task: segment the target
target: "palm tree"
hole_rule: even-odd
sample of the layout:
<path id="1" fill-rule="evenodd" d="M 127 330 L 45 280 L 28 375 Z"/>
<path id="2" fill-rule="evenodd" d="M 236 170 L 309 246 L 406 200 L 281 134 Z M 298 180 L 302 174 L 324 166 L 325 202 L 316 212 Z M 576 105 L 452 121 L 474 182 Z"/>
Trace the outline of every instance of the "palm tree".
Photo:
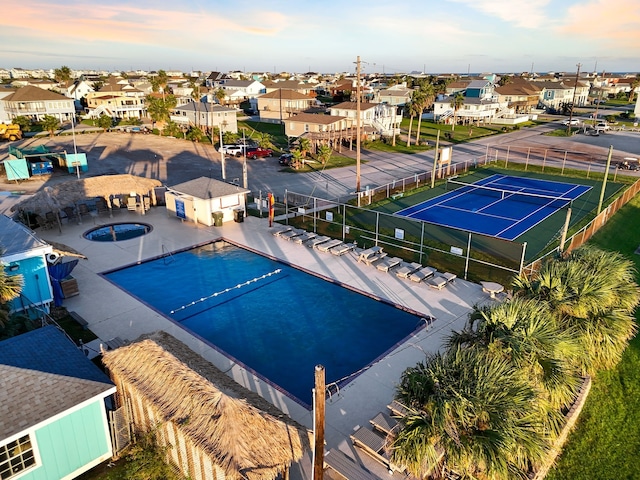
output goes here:
<path id="1" fill-rule="evenodd" d="M 303 155 L 303 157 L 306 157 L 309 152 L 311 148 L 311 143 L 309 139 L 305 137 L 301 137 L 299 139 L 298 138 L 299 148 Z"/>
<path id="2" fill-rule="evenodd" d="M 224 89 L 221 87 L 215 91 L 214 95 L 216 98 L 219 104 L 222 105 L 223 101 L 226 97 L 226 93 Z"/>
<path id="3" fill-rule="evenodd" d="M 426 103 L 426 98 L 422 90 L 417 90 L 413 92 L 412 98 L 412 102 L 415 106 L 415 113 L 418 119 L 418 122 L 416 134 L 415 145 L 419 144 L 420 131 L 422 114 Z"/>
<path id="4" fill-rule="evenodd" d="M 19 125 L 22 132 L 29 132 L 31 129 L 32 122 L 31 121 L 28 117 L 24 116 L 20 115 L 22 116 L 16 116 L 12 121 L 13 124 L 15 124 Z"/>
<path id="5" fill-rule="evenodd" d="M 391 445 L 391 457 L 394 464 L 405 465 L 410 472 L 419 478 L 423 478 L 435 469 L 452 470 L 466 478 L 506 479 L 525 478 L 531 467 L 539 464 L 549 449 L 548 440 L 544 433 L 544 426 L 535 409 L 537 395 L 527 378 L 507 360 L 475 348 L 452 349 L 445 353 L 428 356 L 425 361 L 406 370 L 403 374 L 395 396 L 408 407 L 409 413 L 400 419 L 400 428 Z"/>
<path id="6" fill-rule="evenodd" d="M 419 144 L 419 140 L 421 131 L 421 124 L 422 112 L 426 109 L 430 107 L 433 103 L 435 99 L 435 92 L 433 86 L 425 83 L 420 88 L 421 97 L 420 95 L 421 103 L 420 107 L 421 112 L 418 118 L 418 123 L 416 139 L 416 144 Z"/>
<path id="7" fill-rule="evenodd" d="M 570 405 L 580 385 L 580 376 L 574 366 L 579 355 L 579 348 L 577 340 L 571 332 L 559 326 L 556 318 L 544 302 L 539 302 L 518 296 L 509 302 L 474 309 L 465 328 L 460 332 L 454 332 L 447 341 L 449 348 L 472 347 L 484 350 L 490 354 L 507 359 L 531 381 L 533 386 L 540 394 L 539 404 L 545 417 L 549 419 L 549 431 L 557 431 L 559 418 L 557 415 L 561 409 Z"/>
<path id="8" fill-rule="evenodd" d="M 324 165 L 329 162 L 330 159 L 333 151 L 332 148 L 327 145 L 324 144 L 319 146 L 318 151 L 318 158 L 320 161 L 322 165 Z"/>
<path id="9" fill-rule="evenodd" d="M 639 85 L 640 87 L 640 74 L 637 74 L 633 80 L 631 81 L 630 86 L 629 103 L 632 103 L 634 99 L 635 94 L 635 90 Z"/>
<path id="10" fill-rule="evenodd" d="M 113 123 L 113 119 L 109 116 L 105 114 L 103 114 L 97 119 L 96 124 L 98 127 L 103 128 L 103 132 L 106 132 L 107 129 L 111 127 Z"/>
<path id="11" fill-rule="evenodd" d="M 54 77 L 56 81 L 61 82 L 66 82 L 70 80 L 72 75 L 71 69 L 67 66 L 63 66 L 58 69 L 54 69 Z"/>
<path id="12" fill-rule="evenodd" d="M 460 93 L 458 93 L 454 96 L 453 96 L 450 102 L 450 106 L 453 108 L 454 112 L 454 119 L 452 125 L 452 131 L 456 130 L 455 129 L 455 126 L 457 122 L 457 113 L 464 103 L 464 96 Z"/>
<path id="13" fill-rule="evenodd" d="M 187 133 L 186 138 L 197 143 L 202 141 L 205 137 L 205 135 L 200 128 L 194 126 L 192 127 L 191 127 Z"/>
<path id="14" fill-rule="evenodd" d="M 421 110 L 419 103 L 412 99 L 413 100 L 409 102 L 404 106 L 408 109 L 410 116 L 410 121 L 408 133 L 407 144 L 408 148 L 411 144 L 411 132 L 413 120 L 415 116 L 420 114 Z M 414 94 L 415 96 L 415 91 Z"/>
<path id="15" fill-rule="evenodd" d="M 302 164 L 304 157 L 303 152 L 299 149 L 295 149 L 291 151 L 293 161 L 291 162 L 294 168 L 295 169 L 299 169 Z"/>
<path id="16" fill-rule="evenodd" d="M 254 131 L 253 134 L 255 136 L 255 140 L 260 148 L 264 148 L 266 149 L 270 148 L 274 148 L 272 140 L 273 137 L 269 134 L 265 132 Z"/>
<path id="17" fill-rule="evenodd" d="M 584 246 L 570 253 L 566 258 L 557 258 L 546 262 L 534 278 L 519 277 L 514 283 L 514 293 L 539 301 L 546 302 L 557 317 L 559 324 L 565 328 L 576 332 L 582 354 L 578 359 L 578 367 L 583 374 L 594 375 L 598 370 L 611 368 L 618 363 L 631 338 L 635 335 L 637 328 L 633 315 L 634 309 L 639 304 L 640 290 L 635 280 L 635 271 L 633 263 L 617 252 L 604 251 L 590 246 Z"/>
<path id="18" fill-rule="evenodd" d="M 6 305 L 10 301 L 20 296 L 24 283 L 24 279 L 22 275 L 9 275 L 4 268 L 0 268 L 0 327 L 5 327 L 9 318 L 9 310 Z"/>
<path id="19" fill-rule="evenodd" d="M 54 136 L 56 130 L 60 129 L 60 121 L 56 117 L 49 115 L 45 115 L 40 122 L 42 129 L 49 132 L 51 138 Z"/>

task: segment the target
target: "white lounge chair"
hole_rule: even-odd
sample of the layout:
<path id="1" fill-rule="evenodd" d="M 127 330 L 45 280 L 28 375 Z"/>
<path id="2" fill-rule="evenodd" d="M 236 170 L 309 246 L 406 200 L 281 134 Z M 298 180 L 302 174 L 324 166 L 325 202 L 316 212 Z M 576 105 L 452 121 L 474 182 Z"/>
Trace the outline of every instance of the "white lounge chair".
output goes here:
<path id="1" fill-rule="evenodd" d="M 376 268 L 381 271 L 386 272 L 396 267 L 402 263 L 402 259 L 398 257 L 388 257 L 381 260 L 380 262 L 376 263 Z"/>
<path id="2" fill-rule="evenodd" d="M 294 228 L 287 232 L 280 234 L 279 237 L 289 241 L 296 237 L 304 234 L 308 232 L 301 229 L 298 229 Z"/>
<path id="3" fill-rule="evenodd" d="M 334 247 L 343 243 L 341 240 L 336 239 L 326 242 L 322 243 L 314 247 L 318 250 L 322 252 L 329 252 L 330 249 Z"/>
<path id="4" fill-rule="evenodd" d="M 434 276 L 427 280 L 427 284 L 431 287 L 440 290 L 447 286 L 447 284 L 452 282 L 457 278 L 455 274 L 452 274 L 447 272 Z"/>
<path id="5" fill-rule="evenodd" d="M 355 248 L 355 244 L 351 243 L 343 243 L 341 244 L 336 246 L 330 249 L 330 252 L 334 255 L 341 256 L 354 249 Z"/>
<path id="6" fill-rule="evenodd" d="M 378 246 L 375 246 L 368 249 L 361 251 L 358 258 L 358 262 L 363 262 L 367 259 L 372 256 L 378 255 L 383 252 L 382 251 L 382 247 Z"/>
<path id="7" fill-rule="evenodd" d="M 292 230 L 292 227 L 280 226 L 278 227 L 274 227 L 271 232 L 272 234 L 273 235 L 277 237 L 283 234 Z"/>
<path id="8" fill-rule="evenodd" d="M 396 276 L 400 278 L 407 278 L 413 273 L 423 268 L 421 264 L 416 262 L 409 263 L 403 262 L 395 272 Z"/>
<path id="9" fill-rule="evenodd" d="M 324 466 L 331 469 L 344 479 L 349 480 L 379 480 L 379 477 L 370 472 L 358 464 L 341 451 L 336 449 L 332 449 L 324 454 Z"/>
<path id="10" fill-rule="evenodd" d="M 317 245 L 327 242 L 331 240 L 331 237 L 325 236 L 318 236 L 314 238 L 305 242 L 305 245 L 311 248 L 313 248 Z"/>
<path id="11" fill-rule="evenodd" d="M 375 255 L 370 255 L 362 261 L 367 265 L 370 266 L 374 265 L 378 262 L 380 261 L 387 256 L 387 252 L 381 252 Z"/>
<path id="12" fill-rule="evenodd" d="M 294 243 L 301 244 L 314 238 L 317 237 L 317 234 L 313 232 L 308 232 L 304 234 L 293 238 Z"/>
<path id="13" fill-rule="evenodd" d="M 437 270 L 431 267 L 425 267 L 409 275 L 410 280 L 418 283 L 434 275 Z"/>

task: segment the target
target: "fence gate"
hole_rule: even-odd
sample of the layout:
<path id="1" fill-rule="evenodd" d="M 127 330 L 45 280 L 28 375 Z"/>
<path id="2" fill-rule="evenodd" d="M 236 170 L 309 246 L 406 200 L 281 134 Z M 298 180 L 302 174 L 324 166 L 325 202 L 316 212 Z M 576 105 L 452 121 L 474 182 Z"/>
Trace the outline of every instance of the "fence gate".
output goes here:
<path id="1" fill-rule="evenodd" d="M 109 411 L 109 420 L 112 440 L 113 450 L 114 457 L 116 455 L 131 443 L 131 434 L 127 412 L 126 405 L 124 405 L 117 409 L 118 410 Z"/>

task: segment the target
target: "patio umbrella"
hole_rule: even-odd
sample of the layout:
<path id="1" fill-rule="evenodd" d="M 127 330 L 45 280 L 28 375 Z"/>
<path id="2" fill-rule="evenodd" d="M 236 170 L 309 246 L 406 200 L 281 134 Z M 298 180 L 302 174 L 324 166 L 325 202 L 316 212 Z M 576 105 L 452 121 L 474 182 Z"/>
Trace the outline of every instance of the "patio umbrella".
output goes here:
<path id="1" fill-rule="evenodd" d="M 244 388 L 175 338 L 163 332 L 157 332 L 130 345 L 104 352 L 103 361 L 122 395 L 129 398 L 134 406 L 135 423 L 145 423 L 146 419 L 153 418 L 154 424 L 165 425 L 179 439 L 179 443 L 191 449 L 191 456 L 204 456 L 224 472 L 224 478 L 256 480 L 272 480 L 285 471 L 311 447 L 309 431 L 258 395 Z M 189 474 L 187 465 L 183 463 L 184 474 Z"/>
<path id="2" fill-rule="evenodd" d="M 47 243 L 53 247 L 53 252 L 57 254 L 62 257 L 76 257 L 74 258 L 88 259 L 85 255 L 81 253 L 69 246 L 62 243 L 47 240 Z"/>

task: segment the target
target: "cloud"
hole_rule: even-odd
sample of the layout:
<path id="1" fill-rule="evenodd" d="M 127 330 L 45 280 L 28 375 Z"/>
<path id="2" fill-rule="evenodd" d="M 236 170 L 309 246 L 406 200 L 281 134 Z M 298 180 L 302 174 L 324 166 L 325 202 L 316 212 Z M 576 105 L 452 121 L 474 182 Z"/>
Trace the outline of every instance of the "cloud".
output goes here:
<path id="1" fill-rule="evenodd" d="M 530 0 L 526 1 L 502 0 L 449 0 L 450 2 L 461 3 L 469 7 L 480 11 L 490 16 L 496 17 L 519 28 L 523 28 L 532 29 L 541 27 L 549 23 L 549 20 L 545 13 L 545 7 L 549 4 L 551 0 Z"/>
<path id="2" fill-rule="evenodd" d="M 13 29 L 20 28 L 23 35 L 44 39 L 69 40 L 88 42 L 115 42 L 131 44 L 164 45 L 183 45 L 187 42 L 210 43 L 213 38 L 221 38 L 226 33 L 248 35 L 273 36 L 289 25 L 286 16 L 277 12 L 255 10 L 248 16 L 236 20 L 217 13 L 205 11 L 189 11 L 181 7 L 148 8 L 124 4 L 112 3 L 87 7 L 81 4 L 62 4 L 44 1 L 37 3 L 14 3 L 11 15 L 0 18 L 0 26 Z"/>
<path id="3" fill-rule="evenodd" d="M 592 41 L 599 40 L 606 42 L 609 48 L 611 43 L 623 50 L 634 50 L 637 54 L 637 48 L 640 43 L 640 31 L 638 27 L 640 23 L 640 2 L 636 0 L 591 0 L 591 1 L 570 7 L 561 25 L 557 27 L 557 33 L 566 35 L 586 37 Z"/>

